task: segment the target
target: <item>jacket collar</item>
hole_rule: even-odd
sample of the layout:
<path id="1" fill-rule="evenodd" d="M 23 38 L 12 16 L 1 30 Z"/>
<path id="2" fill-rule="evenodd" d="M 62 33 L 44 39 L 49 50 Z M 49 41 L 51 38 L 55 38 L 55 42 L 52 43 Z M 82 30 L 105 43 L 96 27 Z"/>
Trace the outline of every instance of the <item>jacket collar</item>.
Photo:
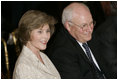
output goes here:
<path id="1" fill-rule="evenodd" d="M 45 72 L 51 75 L 55 76 L 52 72 L 54 71 L 51 72 L 49 68 L 50 68 L 48 64 L 47 65 L 48 62 L 44 56 L 44 53 L 40 52 L 39 53 L 41 56 L 44 62 L 44 65 L 37 57 L 28 47 L 24 46 L 23 47 L 21 54 L 22 52 L 26 57 L 27 59 L 31 60 L 32 65 L 36 66 L 36 67 Z"/>

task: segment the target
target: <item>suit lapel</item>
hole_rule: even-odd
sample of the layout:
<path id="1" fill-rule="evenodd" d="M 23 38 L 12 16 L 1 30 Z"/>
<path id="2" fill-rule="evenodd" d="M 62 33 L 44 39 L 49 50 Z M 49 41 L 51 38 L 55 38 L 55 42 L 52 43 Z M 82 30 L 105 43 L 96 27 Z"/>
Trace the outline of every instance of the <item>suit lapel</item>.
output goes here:
<path id="1" fill-rule="evenodd" d="M 88 58 L 81 47 L 78 43 L 68 32 L 65 28 L 62 28 L 63 33 L 67 35 L 64 36 L 68 35 L 66 36 L 70 39 L 67 40 L 71 40 L 70 43 L 71 41 L 74 51 L 76 51 L 76 54 L 77 52 L 79 56 L 79 53 L 88 64 L 91 64 L 88 59 Z"/>
<path id="2" fill-rule="evenodd" d="M 83 56 L 84 61 L 85 61 L 89 64 L 91 64 L 88 58 L 83 50 L 79 44 L 77 42 L 76 47 L 76 49 L 79 53 L 81 56 L 82 58 Z"/>
<path id="3" fill-rule="evenodd" d="M 88 65 L 89 69 L 92 69 L 90 70 L 94 72 L 93 69 L 94 71 L 93 66 L 90 62 L 88 58 L 83 50 L 76 40 L 71 36 L 65 28 L 64 29 L 63 27 L 61 32 L 66 35 L 63 35 L 66 37 L 64 38 L 68 38 L 65 40 L 71 40 L 67 42 L 69 43 L 67 44 L 69 44 L 73 47 L 71 47 L 75 53 L 76 54 L 78 55 L 78 59 L 80 56 L 89 66 Z"/>

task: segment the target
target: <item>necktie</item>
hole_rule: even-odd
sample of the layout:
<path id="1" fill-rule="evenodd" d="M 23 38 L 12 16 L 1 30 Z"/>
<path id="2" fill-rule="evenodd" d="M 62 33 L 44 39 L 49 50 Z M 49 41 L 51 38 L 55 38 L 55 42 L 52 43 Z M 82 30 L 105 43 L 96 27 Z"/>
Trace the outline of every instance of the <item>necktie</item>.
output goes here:
<path id="1" fill-rule="evenodd" d="M 91 62 L 95 70 L 96 74 L 96 76 L 100 79 L 105 79 L 105 77 L 103 73 L 98 69 L 94 62 L 90 53 L 90 51 L 88 45 L 85 43 L 82 44 L 82 45 L 86 51 L 89 61 Z"/>

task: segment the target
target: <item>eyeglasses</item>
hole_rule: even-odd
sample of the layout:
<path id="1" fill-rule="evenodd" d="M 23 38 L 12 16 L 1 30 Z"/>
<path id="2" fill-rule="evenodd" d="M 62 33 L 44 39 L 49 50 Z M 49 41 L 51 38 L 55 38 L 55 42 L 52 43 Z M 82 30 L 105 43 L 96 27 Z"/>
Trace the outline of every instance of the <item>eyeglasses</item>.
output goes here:
<path id="1" fill-rule="evenodd" d="M 88 24 L 84 24 L 78 25 L 71 21 L 68 21 L 68 22 L 73 24 L 83 29 L 88 28 L 88 26 L 95 26 L 96 25 L 96 21 L 93 21 Z"/>

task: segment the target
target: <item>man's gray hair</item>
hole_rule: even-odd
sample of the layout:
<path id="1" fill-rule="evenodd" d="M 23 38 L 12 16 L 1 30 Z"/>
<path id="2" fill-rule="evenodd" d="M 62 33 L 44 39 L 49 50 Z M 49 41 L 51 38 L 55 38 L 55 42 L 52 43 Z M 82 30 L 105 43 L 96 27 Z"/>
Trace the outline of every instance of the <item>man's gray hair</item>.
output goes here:
<path id="1" fill-rule="evenodd" d="M 66 6 L 68 7 L 64 8 L 62 15 L 62 21 L 63 25 L 64 25 L 66 21 L 71 21 L 74 16 L 74 14 L 75 14 L 77 13 L 73 13 L 73 12 L 76 7 L 77 6 L 74 6 L 70 7 Z M 87 8 L 88 8 L 89 12 L 90 11 L 88 7 L 88 6 L 83 3 L 77 3 L 76 2 L 72 3 L 72 4 L 79 5 L 83 6 Z M 69 6 L 71 5 L 70 3 L 70 5 Z"/>
<path id="2" fill-rule="evenodd" d="M 72 8 L 65 8 L 62 14 L 62 21 L 63 25 L 64 25 L 66 21 L 70 21 L 72 18 L 72 13 L 73 15 L 72 11 L 73 13 Z"/>

